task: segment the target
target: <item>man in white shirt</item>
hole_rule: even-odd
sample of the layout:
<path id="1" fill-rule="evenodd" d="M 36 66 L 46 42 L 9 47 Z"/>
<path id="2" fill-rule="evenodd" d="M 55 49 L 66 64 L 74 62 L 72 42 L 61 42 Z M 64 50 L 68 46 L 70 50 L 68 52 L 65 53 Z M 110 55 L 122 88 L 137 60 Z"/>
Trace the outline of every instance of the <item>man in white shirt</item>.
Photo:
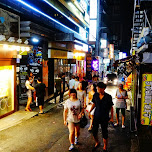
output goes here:
<path id="1" fill-rule="evenodd" d="M 73 75 L 72 74 L 72 78 L 69 82 L 69 89 L 70 89 L 74 88 L 75 84 L 75 76 Z"/>

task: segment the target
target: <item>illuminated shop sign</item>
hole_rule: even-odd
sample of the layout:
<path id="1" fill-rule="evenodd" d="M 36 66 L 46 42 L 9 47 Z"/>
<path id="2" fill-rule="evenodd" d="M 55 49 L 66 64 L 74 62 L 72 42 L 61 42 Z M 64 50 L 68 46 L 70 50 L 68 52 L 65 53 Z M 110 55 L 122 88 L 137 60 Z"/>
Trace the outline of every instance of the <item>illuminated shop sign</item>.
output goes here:
<path id="1" fill-rule="evenodd" d="M 11 51 L 30 51 L 30 47 L 27 47 L 15 45 L 1 44 L 0 45 L 2 45 L 0 52 L 1 51 L 6 51 L 4 50 Z"/>
<path id="2" fill-rule="evenodd" d="M 110 63 L 110 59 L 105 59 L 104 58 L 103 63 L 106 64 Z"/>
<path id="3" fill-rule="evenodd" d="M 108 57 L 108 49 L 106 48 L 105 50 L 104 48 L 103 57 Z"/>
<path id="4" fill-rule="evenodd" d="M 92 62 L 92 66 L 93 70 L 98 71 L 99 69 L 99 60 L 93 60 Z"/>
<path id="5" fill-rule="evenodd" d="M 101 39 L 100 43 L 101 41 L 101 48 L 103 49 L 107 48 L 107 40 L 103 39 Z"/>
<path id="6" fill-rule="evenodd" d="M 120 52 L 119 53 L 119 59 L 122 59 L 127 57 L 126 53 Z"/>
<path id="7" fill-rule="evenodd" d="M 88 52 L 88 45 L 86 44 L 82 44 L 82 46 L 75 44 L 74 43 L 74 48 L 75 50 Z"/>
<path id="8" fill-rule="evenodd" d="M 109 47 L 109 59 L 115 58 L 114 57 L 114 44 L 110 44 Z"/>
<path id="9" fill-rule="evenodd" d="M 96 41 L 96 30 L 97 20 L 90 20 L 90 30 L 89 37 L 89 41 Z"/>
<path id="10" fill-rule="evenodd" d="M 67 59 L 73 59 L 74 56 L 73 52 L 67 52 Z"/>
<path id="11" fill-rule="evenodd" d="M 79 60 L 84 60 L 85 58 L 85 53 L 74 52 L 76 53 L 73 54 L 73 58 Z"/>
<path id="12" fill-rule="evenodd" d="M 90 0 L 90 18 L 97 18 L 97 0 Z"/>
<path id="13" fill-rule="evenodd" d="M 142 77 L 142 89 L 141 98 L 142 96 L 141 101 L 141 124 L 144 125 L 148 125 L 152 126 L 152 105 L 151 101 L 152 99 L 151 95 L 152 89 L 152 74 L 143 74 Z"/>

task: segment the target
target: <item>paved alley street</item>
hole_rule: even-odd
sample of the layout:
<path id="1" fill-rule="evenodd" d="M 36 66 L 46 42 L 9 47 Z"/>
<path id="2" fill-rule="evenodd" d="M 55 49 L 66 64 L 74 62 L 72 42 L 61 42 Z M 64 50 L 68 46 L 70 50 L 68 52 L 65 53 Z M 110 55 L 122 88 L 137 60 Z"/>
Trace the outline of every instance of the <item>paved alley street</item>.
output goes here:
<path id="1" fill-rule="evenodd" d="M 20 151 L 29 152 L 67 152 L 68 150 L 69 145 L 68 134 L 68 128 L 64 126 L 63 121 L 63 107 L 59 107 L 52 109 L 47 113 L 36 116 L 8 129 L 4 130 L 0 132 L 0 151 L 5 152 L 22 152 Z M 110 123 L 109 128 L 109 143 L 108 148 L 109 152 L 135 152 L 136 148 L 135 143 L 132 142 L 136 139 L 135 138 L 134 134 L 130 134 L 129 127 L 129 112 L 126 112 L 127 117 L 126 118 L 126 129 L 122 129 L 121 127 L 114 128 Z M 85 128 L 81 129 L 81 132 L 79 140 L 80 144 L 75 147 L 77 148 L 73 151 L 80 152 L 91 152 L 94 146 L 94 141 L 92 137 L 92 134 L 88 132 L 89 123 Z M 114 98 L 114 95 L 116 87 L 112 86 L 109 86 L 106 91 L 113 95 Z M 101 140 L 101 144 L 99 148 L 94 151 L 99 152 L 103 149 L 102 148 L 103 144 Z M 102 136 L 101 131 L 99 135 L 100 136 Z"/>

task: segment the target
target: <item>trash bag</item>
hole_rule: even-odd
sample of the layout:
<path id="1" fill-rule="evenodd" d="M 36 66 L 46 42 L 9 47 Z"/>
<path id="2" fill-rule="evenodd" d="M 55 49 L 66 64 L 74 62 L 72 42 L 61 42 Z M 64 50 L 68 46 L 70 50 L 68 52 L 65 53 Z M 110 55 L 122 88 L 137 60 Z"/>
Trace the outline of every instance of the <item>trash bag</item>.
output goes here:
<path id="1" fill-rule="evenodd" d="M 85 115 L 86 114 L 84 114 L 81 119 L 80 122 L 80 127 L 83 128 L 87 125 L 88 121 L 88 120 Z"/>

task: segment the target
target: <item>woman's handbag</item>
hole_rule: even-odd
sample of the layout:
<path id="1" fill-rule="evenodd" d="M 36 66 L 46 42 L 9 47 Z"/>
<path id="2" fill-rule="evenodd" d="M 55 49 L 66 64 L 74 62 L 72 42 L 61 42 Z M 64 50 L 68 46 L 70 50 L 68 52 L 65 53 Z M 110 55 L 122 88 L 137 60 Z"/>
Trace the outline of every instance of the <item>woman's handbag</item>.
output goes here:
<path id="1" fill-rule="evenodd" d="M 82 117 L 80 120 L 80 127 L 83 128 L 87 125 L 88 121 L 84 113 Z"/>

